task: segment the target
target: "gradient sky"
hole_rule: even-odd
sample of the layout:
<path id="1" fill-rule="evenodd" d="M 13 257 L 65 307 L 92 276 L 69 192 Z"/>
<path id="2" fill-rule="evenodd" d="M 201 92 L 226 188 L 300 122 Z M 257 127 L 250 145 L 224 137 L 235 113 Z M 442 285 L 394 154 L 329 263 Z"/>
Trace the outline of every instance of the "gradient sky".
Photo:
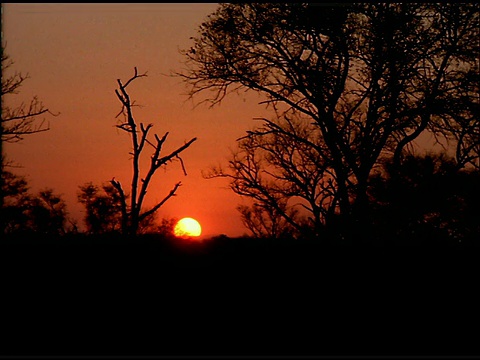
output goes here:
<path id="1" fill-rule="evenodd" d="M 70 216 L 83 225 L 83 206 L 77 202 L 78 187 L 90 181 L 99 185 L 115 177 L 127 190 L 131 178 L 130 139 L 126 133 L 117 129 L 115 117 L 122 107 L 114 92 L 117 86 L 116 79 L 129 80 L 136 65 L 140 73 L 147 71 L 149 76 L 137 80 L 128 87 L 129 95 L 144 107 L 134 109 L 137 122 L 154 123 L 150 135 L 170 132 L 163 154 L 175 149 L 193 137 L 199 138 L 182 155 L 188 174 L 185 178 L 178 162 L 158 171 L 147 195 L 147 206 L 163 199 L 177 181 L 183 184 L 177 191 L 177 196 L 169 200 L 157 213 L 158 218 L 193 217 L 202 224 L 204 236 L 223 234 L 237 236 L 247 233 L 235 208 L 243 200 L 230 190 L 225 179 L 204 179 L 201 174 L 212 166 L 226 163 L 231 149 L 235 148 L 235 140 L 255 125 L 253 118 L 268 115 L 256 93 L 233 94 L 226 98 L 223 103 L 213 108 L 203 105 L 197 106 L 185 95 L 188 89 L 181 79 L 162 75 L 183 69 L 183 58 L 178 50 L 190 48 L 197 28 L 219 5 L 214 3 L 174 4 L 2 4 L 3 44 L 14 63 L 12 70 L 31 75 L 20 90 L 20 94 L 5 99 L 12 105 L 29 101 L 36 94 L 51 111 L 60 113 L 58 117 L 47 116 L 50 126 L 50 131 L 29 136 L 19 143 L 5 144 L 7 158 L 22 167 L 14 170 L 17 174 L 26 175 L 33 191 L 51 187 L 66 200 Z M 146 148 L 144 155 L 145 165 L 149 161 L 150 149 Z"/>

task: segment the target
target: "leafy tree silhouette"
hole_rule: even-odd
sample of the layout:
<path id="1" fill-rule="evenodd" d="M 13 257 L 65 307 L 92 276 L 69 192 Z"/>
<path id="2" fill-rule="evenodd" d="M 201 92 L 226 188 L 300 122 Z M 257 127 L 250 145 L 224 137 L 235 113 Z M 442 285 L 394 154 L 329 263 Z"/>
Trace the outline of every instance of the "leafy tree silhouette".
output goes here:
<path id="1" fill-rule="evenodd" d="M 10 171 L 2 170 L 2 189 L 3 199 L 1 211 L 2 211 L 2 215 L 0 219 L 2 228 L 2 233 L 9 233 L 21 230 L 26 227 L 27 218 L 25 212 L 29 198 L 28 193 L 28 183 L 24 177 L 17 176 Z"/>
<path id="2" fill-rule="evenodd" d="M 5 199 L 1 219 L 3 232 L 7 234 L 22 233 L 34 233 L 51 236 L 64 235 L 67 233 L 76 231 L 76 223 L 69 218 L 65 202 L 60 195 L 55 195 L 52 189 L 40 190 L 37 195 L 29 193 L 28 183 L 24 177 L 16 175 L 8 171 L 4 171 L 3 193 L 5 194 Z"/>
<path id="3" fill-rule="evenodd" d="M 59 195 L 55 195 L 52 189 L 46 189 L 39 192 L 38 196 L 33 198 L 31 201 L 30 206 L 31 227 L 34 232 L 47 235 L 65 235 L 67 231 L 66 228 L 68 219 L 67 214 L 66 203 Z"/>
<path id="4" fill-rule="evenodd" d="M 121 229 L 121 203 L 117 190 L 110 184 L 105 184 L 102 186 L 103 194 L 99 187 L 90 182 L 80 186 L 80 189 L 77 195 L 78 201 L 84 205 L 86 211 L 84 221 L 87 228 L 87 232 L 91 234 L 97 234 L 113 232 L 119 232 Z"/>

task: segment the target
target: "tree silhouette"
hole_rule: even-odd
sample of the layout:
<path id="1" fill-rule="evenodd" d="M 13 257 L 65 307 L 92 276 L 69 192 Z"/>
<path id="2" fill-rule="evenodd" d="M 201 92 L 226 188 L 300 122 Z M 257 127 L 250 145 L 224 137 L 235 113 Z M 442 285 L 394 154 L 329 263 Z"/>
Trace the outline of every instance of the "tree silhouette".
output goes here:
<path id="1" fill-rule="evenodd" d="M 256 236 L 263 237 L 267 235 L 275 237 L 284 232 L 301 233 L 305 226 L 304 218 L 298 214 L 302 211 L 308 218 L 308 224 L 317 235 L 326 223 L 326 219 L 336 213 L 338 205 L 335 183 L 329 159 L 325 155 L 325 146 L 321 141 L 317 128 L 311 125 L 306 119 L 285 116 L 277 121 L 263 120 L 263 125 L 256 128 L 238 140 L 238 150 L 233 153 L 226 170 L 220 167 L 214 168 L 205 177 L 209 178 L 224 177 L 231 180 L 230 187 L 237 194 L 252 198 L 254 202 L 253 207 L 240 206 L 238 209 L 247 228 Z"/>
<path id="2" fill-rule="evenodd" d="M 29 191 L 28 183 L 24 177 L 16 175 L 8 171 L 4 171 L 3 193 L 5 194 L 5 199 L 1 218 L 3 233 L 8 234 L 31 232 L 43 235 L 63 235 L 68 232 L 76 232 L 76 224 L 69 218 L 65 202 L 60 195 L 55 195 L 52 189 L 45 189 L 40 191 L 36 194 L 31 194 Z"/>
<path id="3" fill-rule="evenodd" d="M 176 183 L 172 189 L 163 200 L 147 210 L 142 209 L 143 204 L 148 187 L 153 176 L 159 168 L 176 159 L 180 161 L 185 174 L 186 174 L 182 159 L 180 158 L 179 154 L 189 147 L 197 138 L 193 138 L 169 154 L 164 156 L 160 156 L 162 147 L 166 140 L 169 133 L 167 131 L 161 138 L 155 133 L 155 144 L 147 139 L 148 132 L 152 128 L 153 124 L 144 125 L 143 123 L 139 123 L 140 133 L 138 130 L 138 126 L 134 118 L 132 110 L 134 106 L 127 91 L 127 87 L 136 79 L 146 76 L 146 73 L 138 75 L 136 66 L 134 74 L 124 85 L 120 79 L 117 80 L 118 86 L 115 92 L 122 105 L 122 110 L 117 116 L 123 115 L 123 121 L 116 127 L 129 134 L 132 142 L 132 152 L 131 150 L 133 170 L 129 198 L 130 196 L 130 205 L 127 204 L 127 197 L 119 181 L 112 178 L 111 183 L 118 193 L 121 206 L 121 216 L 122 220 L 121 227 L 123 235 L 133 236 L 137 234 L 139 227 L 139 223 L 146 219 L 156 212 L 167 200 L 174 196 L 181 182 Z M 150 166 L 144 178 L 140 178 L 140 169 L 139 165 L 140 157 L 146 144 L 150 145 L 154 150 L 151 156 Z"/>
<path id="4" fill-rule="evenodd" d="M 8 76 L 2 76 L 2 84 L 1 92 L 2 100 L 2 115 L 0 133 L 2 142 L 16 142 L 22 140 L 24 136 L 49 130 L 43 118 L 40 122 L 39 117 L 44 114 L 49 113 L 53 115 L 36 96 L 27 104 L 22 102 L 17 108 L 12 108 L 6 104 L 6 95 L 18 94 L 18 90 L 23 84 L 26 79 L 28 79 L 28 75 L 23 75 L 20 73 L 16 72 L 12 75 Z M 2 75 L 11 67 L 14 63 L 6 53 L 2 47 L 1 61 L 2 71 Z"/>
<path id="5" fill-rule="evenodd" d="M 34 232 L 46 235 L 65 235 L 67 231 L 66 229 L 68 217 L 67 216 L 66 204 L 60 196 L 54 194 L 52 189 L 46 189 L 39 192 L 38 196 L 31 200 L 29 212 L 30 212 L 31 223 L 30 227 Z"/>
<path id="6" fill-rule="evenodd" d="M 18 176 L 7 170 L 2 170 L 2 188 L 1 190 L 3 198 L 1 211 L 2 213 L 0 218 L 2 233 L 9 233 L 19 231 L 25 229 L 27 221 L 26 211 L 29 198 L 28 191 L 29 190 L 27 181 L 24 177 Z"/>
<path id="7" fill-rule="evenodd" d="M 78 201 L 84 205 L 86 211 L 84 220 L 88 233 L 93 234 L 97 234 L 121 231 L 121 201 L 118 192 L 110 183 L 102 186 L 102 189 L 90 182 L 80 186 L 80 190 L 77 195 Z"/>
<path id="8" fill-rule="evenodd" d="M 179 219 L 177 218 L 163 218 L 160 222 L 160 224 L 156 227 L 155 232 L 160 235 L 167 238 L 174 236 L 174 230 L 175 226 Z"/>
<path id="9" fill-rule="evenodd" d="M 39 118 L 46 113 L 53 115 L 42 103 L 36 96 L 27 104 L 23 102 L 17 107 L 13 108 L 7 104 L 7 96 L 18 94 L 19 89 L 29 76 L 16 72 L 11 75 L 7 75 L 8 70 L 14 63 L 6 53 L 3 45 L 1 48 L 1 66 L 2 70 L 1 91 L 1 108 L 0 137 L 0 190 L 11 185 L 3 182 L 13 174 L 6 172 L 5 168 L 7 165 L 3 146 L 4 142 L 17 142 L 23 140 L 24 136 L 49 130 L 48 125 L 45 125 L 45 120 Z M 0 208 L 3 213 L 4 210 L 4 198 L 9 194 L 0 192 Z M 3 233 L 3 226 L 0 230 Z"/>
<path id="10" fill-rule="evenodd" d="M 242 221 L 245 227 L 257 238 L 279 238 L 285 236 L 293 236 L 298 235 L 299 231 L 287 222 L 283 214 L 288 212 L 282 204 L 278 204 L 278 207 L 282 210 L 282 215 L 274 208 L 255 203 L 251 206 L 241 205 L 236 208 L 240 212 Z M 288 215 L 290 219 L 296 219 L 295 214 L 291 211 Z"/>
<path id="11" fill-rule="evenodd" d="M 192 48 L 185 52 L 187 69 L 179 74 L 191 88 L 190 96 L 209 91 L 206 100 L 218 105 L 229 92 L 245 89 L 260 92 L 266 97 L 265 104 L 281 108 L 284 114 L 296 113 L 306 117 L 316 127 L 325 147 L 325 158 L 329 159 L 335 184 L 340 215 L 349 226 L 341 226 L 347 237 L 357 237 L 362 225 L 368 222 L 368 179 L 381 158 L 392 156 L 398 164 L 421 133 L 430 132 L 443 144 L 448 143 L 457 150 L 457 165 L 461 167 L 478 163 L 479 128 L 478 115 L 479 104 L 478 91 L 480 49 L 479 44 L 479 4 L 435 4 L 367 3 L 336 6 L 312 4 L 224 4 L 200 26 Z"/>

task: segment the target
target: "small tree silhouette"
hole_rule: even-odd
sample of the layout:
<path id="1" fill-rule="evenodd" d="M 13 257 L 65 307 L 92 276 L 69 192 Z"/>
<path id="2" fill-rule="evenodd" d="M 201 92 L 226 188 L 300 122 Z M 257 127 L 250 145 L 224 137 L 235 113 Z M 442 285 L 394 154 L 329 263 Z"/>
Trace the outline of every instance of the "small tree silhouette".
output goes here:
<path id="1" fill-rule="evenodd" d="M 77 195 L 78 201 L 84 205 L 86 213 L 84 221 L 87 228 L 87 232 L 91 234 L 97 234 L 121 231 L 121 202 L 117 191 L 110 183 L 104 184 L 101 188 L 90 182 L 80 186 L 80 190 Z"/>
<path id="2" fill-rule="evenodd" d="M 123 115 L 124 121 L 116 127 L 130 134 L 132 142 L 132 161 L 133 169 L 130 198 L 130 205 L 127 204 L 127 198 L 120 182 L 112 178 L 111 183 L 118 192 L 121 204 L 122 224 L 121 226 L 123 235 L 134 236 L 137 234 L 140 222 L 153 214 L 169 199 L 174 196 L 181 182 L 176 183 L 175 185 L 165 198 L 148 210 L 142 211 L 142 207 L 148 187 L 153 176 L 160 167 L 176 159 L 180 161 L 183 170 L 186 176 L 183 160 L 180 158 L 179 154 L 189 147 L 198 138 L 193 138 L 166 156 L 160 156 L 162 147 L 166 140 L 169 133 L 167 132 L 160 138 L 157 134 L 153 134 L 157 143 L 150 142 L 147 138 L 148 133 L 154 124 L 149 124 L 145 127 L 143 123 L 139 123 L 140 133 L 138 131 L 138 126 L 134 118 L 132 110 L 134 104 L 131 100 L 126 89 L 132 82 L 138 78 L 147 76 L 146 73 L 139 75 L 136 67 L 134 67 L 134 74 L 124 85 L 120 79 L 117 80 L 118 86 L 115 92 L 122 105 L 122 109 L 117 116 Z M 146 143 L 153 147 L 154 151 L 151 157 L 151 161 L 149 169 L 144 178 L 140 178 L 139 160 Z"/>

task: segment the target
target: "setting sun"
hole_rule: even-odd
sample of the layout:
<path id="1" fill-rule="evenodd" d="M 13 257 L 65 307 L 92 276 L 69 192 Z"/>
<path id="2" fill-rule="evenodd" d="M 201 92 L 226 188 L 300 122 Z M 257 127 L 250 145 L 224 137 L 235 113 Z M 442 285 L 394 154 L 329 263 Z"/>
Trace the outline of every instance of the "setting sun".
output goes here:
<path id="1" fill-rule="evenodd" d="M 179 237 L 197 237 L 201 235 L 202 230 L 200 225 L 199 222 L 192 218 L 186 218 L 179 220 L 175 226 L 174 230 L 174 234 Z"/>

